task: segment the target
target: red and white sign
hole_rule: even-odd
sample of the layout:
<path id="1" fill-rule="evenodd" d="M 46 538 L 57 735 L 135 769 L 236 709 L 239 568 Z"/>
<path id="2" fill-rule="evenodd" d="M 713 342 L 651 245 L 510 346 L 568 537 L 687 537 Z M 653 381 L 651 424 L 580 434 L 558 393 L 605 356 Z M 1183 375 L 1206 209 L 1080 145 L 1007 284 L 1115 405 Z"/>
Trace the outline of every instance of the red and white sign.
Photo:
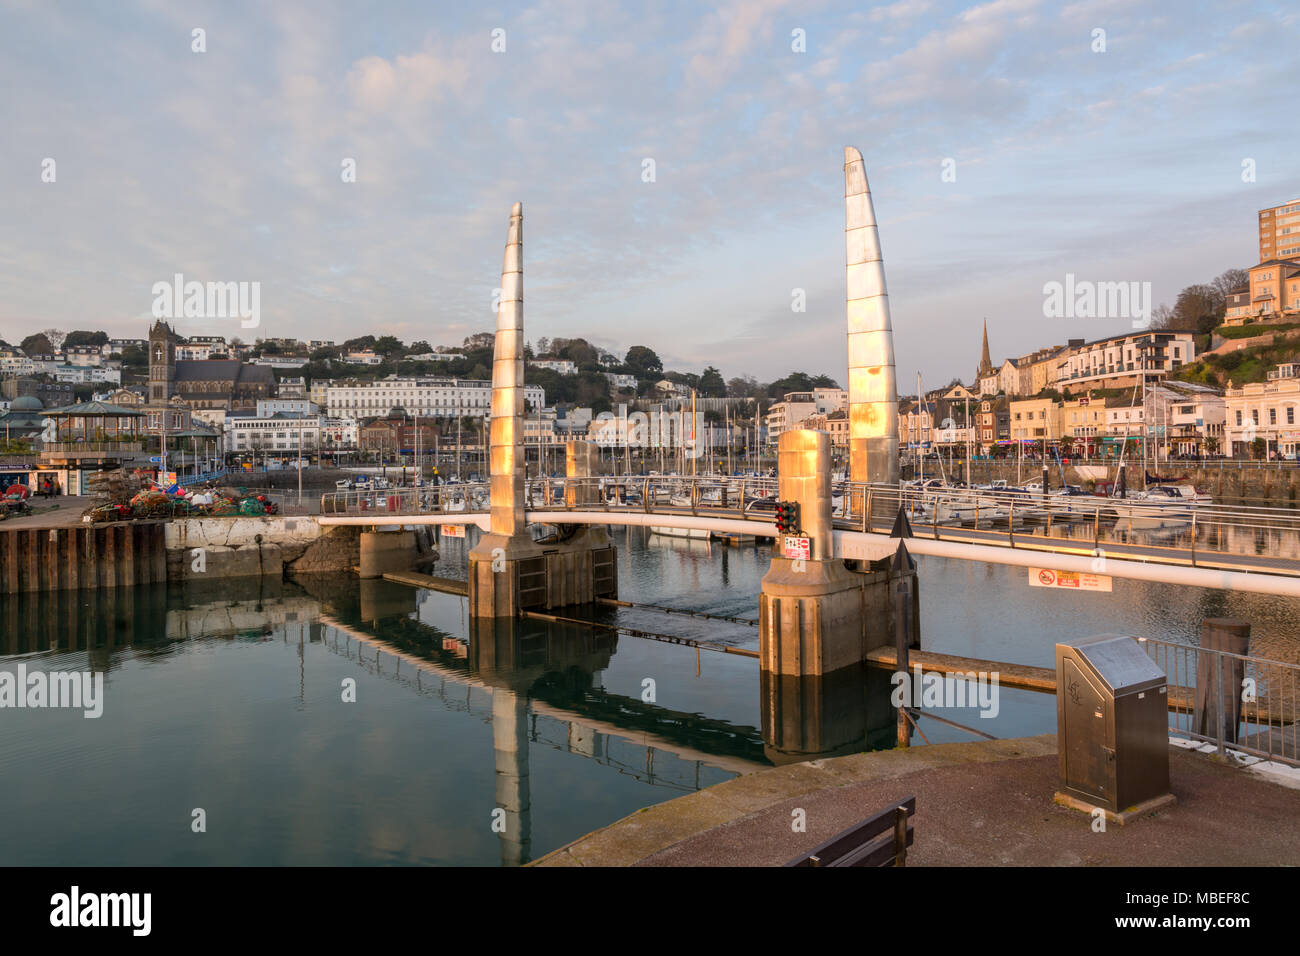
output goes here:
<path id="1" fill-rule="evenodd" d="M 466 528 L 464 525 L 450 524 L 445 524 L 441 526 L 443 536 L 457 538 L 466 538 Z"/>
<path id="2" fill-rule="evenodd" d="M 787 559 L 800 560 L 811 560 L 811 541 L 810 537 L 786 536 L 783 539 L 783 557 Z"/>
<path id="3" fill-rule="evenodd" d="M 1028 568 L 1029 584 L 1034 587 L 1061 588 L 1082 591 L 1112 592 L 1112 580 L 1110 576 L 1079 572 L 1059 571 L 1048 569 Z"/>

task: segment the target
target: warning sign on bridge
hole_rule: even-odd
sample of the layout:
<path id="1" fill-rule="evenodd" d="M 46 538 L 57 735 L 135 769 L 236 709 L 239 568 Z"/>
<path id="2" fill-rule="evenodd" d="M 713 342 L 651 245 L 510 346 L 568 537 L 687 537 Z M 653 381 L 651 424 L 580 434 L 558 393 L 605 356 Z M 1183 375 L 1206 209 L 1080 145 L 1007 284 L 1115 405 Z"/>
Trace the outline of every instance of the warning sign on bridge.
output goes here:
<path id="1" fill-rule="evenodd" d="M 804 536 L 783 536 L 783 557 L 787 559 L 802 560 L 811 560 L 811 538 Z"/>
<path id="2" fill-rule="evenodd" d="M 464 525 L 450 524 L 445 524 L 441 526 L 442 534 L 447 537 L 462 538 L 466 537 L 466 528 Z"/>
<path id="3" fill-rule="evenodd" d="M 1029 584 L 1035 587 L 1062 588 L 1080 591 L 1089 591 L 1112 592 L 1112 580 L 1110 576 L 1079 572 L 1059 571 L 1049 569 L 1029 568 L 1028 573 Z"/>

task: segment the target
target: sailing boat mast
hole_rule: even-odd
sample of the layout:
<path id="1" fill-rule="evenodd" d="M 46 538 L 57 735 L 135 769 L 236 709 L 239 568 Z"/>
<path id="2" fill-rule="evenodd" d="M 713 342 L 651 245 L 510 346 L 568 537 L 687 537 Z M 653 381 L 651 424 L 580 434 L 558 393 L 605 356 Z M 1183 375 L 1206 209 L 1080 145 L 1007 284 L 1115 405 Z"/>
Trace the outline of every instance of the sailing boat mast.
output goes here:
<path id="1" fill-rule="evenodd" d="M 697 478 L 698 447 L 696 405 L 696 392 L 692 388 L 691 397 L 692 426 L 691 431 L 692 463 L 692 479 Z"/>

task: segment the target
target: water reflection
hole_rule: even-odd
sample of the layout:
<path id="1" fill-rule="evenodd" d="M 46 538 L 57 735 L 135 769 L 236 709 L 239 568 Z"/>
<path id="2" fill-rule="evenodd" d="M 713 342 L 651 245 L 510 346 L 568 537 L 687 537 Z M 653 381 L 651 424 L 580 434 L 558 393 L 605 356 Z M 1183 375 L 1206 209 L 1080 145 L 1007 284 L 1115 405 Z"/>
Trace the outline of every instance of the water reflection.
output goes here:
<path id="1" fill-rule="evenodd" d="M 108 674 L 105 716 L 29 711 L 0 712 L 0 774 L 6 782 L 6 813 L 0 820 L 0 864 L 521 864 L 643 807 L 762 767 L 893 744 L 894 716 L 887 708 L 888 672 L 856 668 L 818 679 L 764 678 L 754 660 L 622 635 L 605 628 L 535 620 L 477 623 L 466 620 L 464 598 L 343 575 L 279 582 L 226 582 L 206 588 L 157 587 L 18 595 L 0 601 L 0 669 L 19 659 L 47 669 L 90 669 Z M 1297 659 L 1293 600 L 1116 580 L 1113 594 L 1069 594 L 1029 588 L 1025 570 L 922 557 L 922 631 L 926 650 L 1050 667 L 1056 639 L 1114 630 L 1194 643 L 1203 617 L 1240 616 L 1253 622 L 1252 652 L 1284 661 Z M 734 548 L 619 529 L 619 576 L 625 598 L 746 619 L 756 614 L 759 581 L 771 558 L 766 547 Z M 753 649 L 759 637 L 752 625 L 619 607 L 590 611 L 599 621 Z M 1054 730 L 1052 697 L 1006 690 L 996 721 L 973 712 L 947 715 L 1002 737 Z M 456 578 L 470 542 L 447 544 L 438 574 Z M 191 839 L 188 816 L 196 805 L 207 809 L 213 840 Z M 961 730 L 926 726 L 930 741 L 970 740 Z M 356 703 L 341 699 L 346 681 L 355 683 Z"/>

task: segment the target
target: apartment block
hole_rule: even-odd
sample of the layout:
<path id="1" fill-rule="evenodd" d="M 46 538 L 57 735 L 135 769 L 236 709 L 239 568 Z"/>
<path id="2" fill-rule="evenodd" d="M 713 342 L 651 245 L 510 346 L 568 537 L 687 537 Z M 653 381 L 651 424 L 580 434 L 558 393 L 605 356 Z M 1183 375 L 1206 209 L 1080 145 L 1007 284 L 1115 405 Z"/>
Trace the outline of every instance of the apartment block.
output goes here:
<path id="1" fill-rule="evenodd" d="M 1259 210 L 1258 216 L 1259 232 L 1259 257 L 1261 262 L 1295 256 L 1300 256 L 1300 198 L 1277 206 Z"/>
<path id="2" fill-rule="evenodd" d="M 1075 395 L 1092 388 L 1123 388 L 1162 378 L 1195 359 L 1195 339 L 1192 331 L 1156 330 L 1121 334 L 1087 343 L 1075 339 L 1057 358 L 1057 374 L 1055 386 L 1066 395 Z"/>

